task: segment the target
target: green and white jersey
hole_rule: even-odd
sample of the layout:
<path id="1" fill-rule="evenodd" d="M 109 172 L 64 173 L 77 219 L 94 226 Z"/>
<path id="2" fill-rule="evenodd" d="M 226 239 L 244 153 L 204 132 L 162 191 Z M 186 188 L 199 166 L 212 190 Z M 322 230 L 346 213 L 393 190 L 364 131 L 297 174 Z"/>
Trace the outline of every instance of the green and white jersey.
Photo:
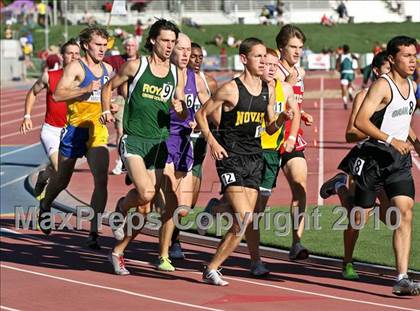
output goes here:
<path id="1" fill-rule="evenodd" d="M 138 70 L 135 76 L 128 81 L 128 95 L 127 102 L 124 109 L 123 124 L 124 134 L 131 135 L 150 140 L 165 140 L 168 136 L 170 119 L 169 112 L 172 100 L 174 96 L 177 83 L 177 69 L 174 64 L 170 64 L 170 69 L 166 77 L 161 78 L 156 76 L 151 72 L 150 65 L 147 58 L 143 56 Z"/>

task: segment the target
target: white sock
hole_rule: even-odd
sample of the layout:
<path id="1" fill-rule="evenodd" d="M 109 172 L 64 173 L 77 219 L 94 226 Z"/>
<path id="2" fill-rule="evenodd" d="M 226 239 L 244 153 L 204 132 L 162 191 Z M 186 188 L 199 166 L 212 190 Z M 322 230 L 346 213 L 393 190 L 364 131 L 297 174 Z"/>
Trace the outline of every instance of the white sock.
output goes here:
<path id="1" fill-rule="evenodd" d="M 396 278 L 397 282 L 398 282 L 403 279 L 406 278 L 408 278 L 408 275 L 405 273 L 401 274 L 398 274 L 397 279 Z"/>
<path id="2" fill-rule="evenodd" d="M 347 104 L 348 101 L 347 96 L 343 96 L 342 99 L 343 99 L 343 103 L 346 104 Z"/>

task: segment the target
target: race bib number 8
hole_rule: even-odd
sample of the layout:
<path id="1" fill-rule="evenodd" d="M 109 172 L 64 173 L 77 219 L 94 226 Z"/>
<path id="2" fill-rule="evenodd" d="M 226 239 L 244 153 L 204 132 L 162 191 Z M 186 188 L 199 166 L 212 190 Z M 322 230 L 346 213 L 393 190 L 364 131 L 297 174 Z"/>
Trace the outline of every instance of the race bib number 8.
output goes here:
<path id="1" fill-rule="evenodd" d="M 365 161 L 363 159 L 357 158 L 353 166 L 353 174 L 360 176 L 362 172 Z"/>

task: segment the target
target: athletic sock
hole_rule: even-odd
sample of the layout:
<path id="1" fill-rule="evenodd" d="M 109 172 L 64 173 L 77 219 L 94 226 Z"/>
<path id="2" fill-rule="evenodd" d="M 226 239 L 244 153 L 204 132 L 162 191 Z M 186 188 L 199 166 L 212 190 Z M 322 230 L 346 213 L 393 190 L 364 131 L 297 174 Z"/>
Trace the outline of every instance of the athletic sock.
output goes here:
<path id="1" fill-rule="evenodd" d="M 408 278 L 408 276 L 405 272 L 404 274 L 398 274 L 398 275 L 396 279 L 397 283 L 398 282 L 401 280 L 405 278 Z"/>

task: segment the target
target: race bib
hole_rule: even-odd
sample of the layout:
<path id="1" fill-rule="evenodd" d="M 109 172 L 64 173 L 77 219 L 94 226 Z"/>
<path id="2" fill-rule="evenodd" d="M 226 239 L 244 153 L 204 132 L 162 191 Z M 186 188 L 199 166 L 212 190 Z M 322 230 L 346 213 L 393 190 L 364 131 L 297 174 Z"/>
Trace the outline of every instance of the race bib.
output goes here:
<path id="1" fill-rule="evenodd" d="M 173 91 L 174 87 L 173 85 L 165 83 L 164 85 L 163 83 L 163 89 L 162 87 L 161 95 L 162 101 L 166 102 L 167 101 L 171 98 L 171 95 Z"/>
<path id="2" fill-rule="evenodd" d="M 353 166 L 353 174 L 359 176 L 361 175 L 363 169 L 364 163 L 365 165 L 365 160 L 361 159 L 362 158 L 357 158 Z"/>
<path id="3" fill-rule="evenodd" d="M 236 179 L 234 173 L 225 173 L 221 175 L 222 182 L 224 186 L 225 186 L 231 183 L 236 182 Z"/>

